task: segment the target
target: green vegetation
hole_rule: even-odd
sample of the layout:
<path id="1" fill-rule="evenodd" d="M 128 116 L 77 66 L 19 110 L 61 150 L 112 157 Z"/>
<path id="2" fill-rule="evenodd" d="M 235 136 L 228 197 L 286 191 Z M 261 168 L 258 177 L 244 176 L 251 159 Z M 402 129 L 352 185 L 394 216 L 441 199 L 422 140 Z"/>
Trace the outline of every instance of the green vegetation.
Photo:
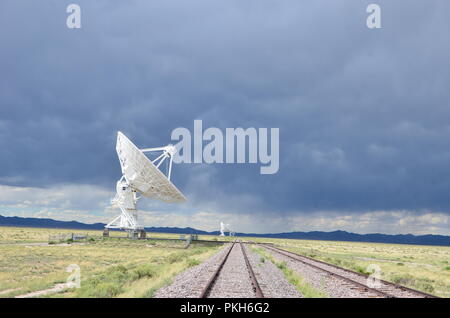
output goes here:
<path id="1" fill-rule="evenodd" d="M 450 271 L 448 266 L 450 258 L 450 247 L 371 243 L 353 242 L 319 241 L 304 240 L 251 238 L 255 241 L 270 242 L 284 249 L 346 268 L 365 274 L 372 274 L 368 271 L 369 265 L 377 265 L 381 270 L 381 278 L 386 280 L 441 297 L 450 297 Z"/>
<path id="2" fill-rule="evenodd" d="M 407 274 L 406 275 L 400 276 L 394 276 L 392 277 L 392 281 L 398 284 L 408 286 L 416 286 L 418 290 L 419 289 L 426 292 L 431 293 L 433 293 L 435 290 L 433 286 L 433 282 L 434 281 L 423 278 L 419 280 L 416 279 L 413 275 Z"/>
<path id="3" fill-rule="evenodd" d="M 80 267 L 81 289 L 67 289 L 58 294 L 50 294 L 44 297 L 149 297 L 158 289 L 168 283 L 172 277 L 189 267 L 197 265 L 218 251 L 222 244 L 193 242 L 188 249 L 184 249 L 185 241 L 141 240 L 118 239 L 118 237 L 106 238 L 101 237 L 101 231 L 88 233 L 95 240 L 87 240 L 81 243 L 75 242 L 68 244 L 48 244 L 48 238 L 50 234 L 56 235 L 66 231 L 55 229 L 25 229 L 0 227 L 0 278 L 0 297 L 12 297 L 51 288 L 60 283 L 65 283 L 70 274 L 66 271 L 69 265 L 75 264 Z M 76 233 L 86 235 L 85 231 L 70 230 L 66 233 Z"/>
<path id="4" fill-rule="evenodd" d="M 187 262 L 188 266 L 191 267 L 195 266 L 200 264 L 200 261 L 196 259 L 188 259 Z"/>
<path id="5" fill-rule="evenodd" d="M 201 262 L 219 249 L 221 245 L 213 243 L 209 245 L 193 241 L 189 248 L 183 249 L 185 241 L 162 241 L 157 238 L 180 238 L 179 234 L 147 233 L 154 240 L 136 241 L 120 239 L 126 236 L 126 232 L 110 231 L 111 238 L 102 238 L 102 231 L 0 227 L 0 297 L 11 297 L 29 292 L 51 288 L 56 284 L 65 282 L 69 274 L 65 271 L 70 264 L 78 264 L 81 270 L 82 286 L 80 291 L 69 290 L 54 296 L 61 297 L 78 297 L 85 291 L 84 283 L 95 289 L 90 281 L 96 275 L 103 275 L 110 268 L 122 265 L 128 270 L 121 283 L 101 287 L 103 294 L 118 297 L 151 297 L 157 289 L 168 283 L 174 275 L 187 268 Z M 450 247 L 388 244 L 258 238 L 248 238 L 248 240 L 259 242 L 271 242 L 285 249 L 366 274 L 369 265 L 376 264 L 382 269 L 381 278 L 442 297 L 450 297 Z M 81 243 L 61 244 L 57 242 L 49 245 L 49 235 L 72 234 L 86 235 L 89 239 Z M 144 276 L 136 280 L 129 273 L 143 265 L 150 265 L 155 272 L 153 277 Z M 234 241 L 234 237 L 223 237 L 199 235 L 200 240 L 223 240 Z M 266 261 L 271 260 L 263 256 Z"/>
<path id="6" fill-rule="evenodd" d="M 326 294 L 318 290 L 304 280 L 303 278 L 288 267 L 286 262 L 282 261 L 278 261 L 271 255 L 261 248 L 252 248 L 253 251 L 261 255 L 261 259 L 268 259 L 274 264 L 282 271 L 288 282 L 294 286 L 305 298 L 323 298 L 328 296 Z"/>
<path id="7" fill-rule="evenodd" d="M 130 283 L 145 277 L 153 277 L 157 275 L 157 269 L 150 265 L 141 265 L 133 267 L 126 267 L 122 265 L 118 265 L 107 269 L 105 272 L 95 275 L 83 282 L 82 286 L 77 292 L 77 296 L 84 297 L 113 297 L 118 295 L 124 291 L 125 284 Z"/>

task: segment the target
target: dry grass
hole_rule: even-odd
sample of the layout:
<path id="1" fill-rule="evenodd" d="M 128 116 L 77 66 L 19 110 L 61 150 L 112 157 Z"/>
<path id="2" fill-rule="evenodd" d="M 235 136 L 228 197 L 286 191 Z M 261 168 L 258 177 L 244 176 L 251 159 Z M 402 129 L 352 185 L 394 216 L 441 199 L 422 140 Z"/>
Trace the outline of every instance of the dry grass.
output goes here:
<path id="1" fill-rule="evenodd" d="M 185 242 L 152 240 L 148 241 L 136 241 L 114 238 L 105 239 L 101 238 L 101 231 L 88 231 L 0 227 L 0 297 L 11 297 L 53 287 L 55 284 L 65 282 L 70 274 L 66 270 L 71 263 L 79 266 L 81 270 L 81 290 L 71 290 L 55 296 L 62 297 L 139 297 L 150 296 L 154 290 L 168 282 L 172 276 L 192 265 L 202 261 L 220 248 L 219 244 L 208 244 L 194 243 L 187 249 L 183 249 Z M 84 244 L 70 244 L 66 246 L 57 245 L 35 244 L 48 241 L 48 234 L 72 233 L 87 234 L 95 239 Z M 95 279 L 99 279 L 106 284 L 97 284 Z"/>

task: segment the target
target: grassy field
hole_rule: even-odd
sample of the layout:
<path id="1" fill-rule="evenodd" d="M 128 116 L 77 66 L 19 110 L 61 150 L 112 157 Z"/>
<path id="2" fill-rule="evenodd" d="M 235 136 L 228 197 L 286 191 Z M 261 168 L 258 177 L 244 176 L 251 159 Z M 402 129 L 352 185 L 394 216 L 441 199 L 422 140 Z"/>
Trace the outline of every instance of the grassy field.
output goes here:
<path id="1" fill-rule="evenodd" d="M 53 287 L 56 284 L 65 282 L 70 274 L 66 270 L 69 265 L 74 264 L 79 265 L 81 272 L 81 288 L 69 290 L 45 297 L 150 297 L 155 290 L 169 282 L 173 276 L 187 268 L 201 262 L 219 250 L 220 244 L 194 243 L 187 249 L 183 249 L 184 242 L 155 240 L 137 241 L 119 239 L 127 235 L 123 232 L 110 232 L 111 238 L 103 239 L 100 231 L 0 227 L 0 297 L 12 297 Z M 442 297 L 450 297 L 450 247 L 346 242 L 318 241 L 254 238 L 240 238 L 245 240 L 275 243 L 283 248 L 360 272 L 369 273 L 369 266 L 375 264 L 381 269 L 381 278 Z M 89 236 L 94 239 L 84 243 L 66 244 L 48 244 L 49 235 L 75 233 Z M 151 238 L 179 238 L 179 234 L 147 233 Z M 201 235 L 198 239 L 211 240 L 232 240 L 236 238 Z"/>
<path id="2" fill-rule="evenodd" d="M 163 241 L 153 240 L 139 241 L 119 239 L 125 233 L 117 232 L 110 233 L 114 237 L 105 240 L 101 236 L 101 231 L 90 231 L 49 229 L 0 227 L 0 297 L 12 297 L 52 288 L 56 284 L 65 283 L 70 274 L 66 271 L 69 265 L 74 264 L 80 268 L 81 288 L 68 290 L 45 297 L 151 297 L 154 291 L 168 283 L 173 276 L 191 266 L 198 264 L 221 248 L 221 244 L 207 243 L 193 243 L 188 249 L 184 249 L 185 243 L 181 241 Z M 83 243 L 61 244 L 48 244 L 48 237 L 53 234 L 69 233 L 86 234 L 93 238 Z M 170 237 L 175 238 L 180 236 L 159 234 L 151 237 Z"/>

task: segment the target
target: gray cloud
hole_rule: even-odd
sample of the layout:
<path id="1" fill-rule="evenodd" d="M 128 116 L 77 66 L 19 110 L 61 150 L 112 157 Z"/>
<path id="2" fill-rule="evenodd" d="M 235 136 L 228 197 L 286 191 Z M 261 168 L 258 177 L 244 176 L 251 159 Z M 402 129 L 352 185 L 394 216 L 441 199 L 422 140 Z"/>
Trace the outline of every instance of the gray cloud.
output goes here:
<path id="1" fill-rule="evenodd" d="M 82 9 L 82 30 L 70 30 L 65 27 L 65 3 L 52 1 L 4 1 L 0 5 L 0 164 L 0 182 L 7 185 L 49 187 L 61 183 L 89 184 L 113 188 L 120 174 L 114 147 L 116 130 L 122 130 L 141 147 L 167 144 L 172 129 L 180 126 L 191 128 L 195 119 L 202 119 L 205 127 L 280 127 L 280 172 L 272 176 L 260 176 L 258 166 L 216 165 L 179 165 L 175 167 L 174 180 L 189 196 L 191 209 L 212 209 L 225 212 L 283 216 L 326 210 L 355 214 L 374 210 L 407 210 L 420 214 L 425 208 L 449 214 L 450 204 L 450 111 L 448 93 L 450 74 L 446 68 L 450 49 L 448 12 L 450 5 L 447 1 L 409 2 L 378 1 L 382 6 L 383 30 L 370 30 L 365 27 L 367 1 L 253 1 L 78 1 Z"/>

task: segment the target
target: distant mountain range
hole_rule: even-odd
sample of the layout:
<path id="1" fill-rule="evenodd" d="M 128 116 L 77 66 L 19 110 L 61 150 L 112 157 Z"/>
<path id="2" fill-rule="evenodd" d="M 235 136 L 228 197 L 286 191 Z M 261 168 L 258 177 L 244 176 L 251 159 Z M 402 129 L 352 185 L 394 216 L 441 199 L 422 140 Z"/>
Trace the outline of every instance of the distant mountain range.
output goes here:
<path id="1" fill-rule="evenodd" d="M 342 231 L 324 232 L 316 231 L 310 232 L 299 232 L 277 233 L 264 234 L 246 233 L 236 233 L 237 236 L 277 238 L 337 241 L 363 242 L 408 244 L 427 245 L 450 246 L 450 236 L 438 235 L 420 235 L 404 234 L 392 235 L 375 233 L 373 234 L 359 234 Z M 87 224 L 74 221 L 60 221 L 51 219 L 39 218 L 5 217 L 0 215 L 0 226 L 30 227 L 47 228 L 75 229 L 94 230 L 102 230 L 106 224 L 101 223 Z M 182 234 L 219 235 L 219 231 L 208 232 L 188 227 L 187 228 L 169 227 L 148 227 L 145 231 L 152 232 Z"/>

